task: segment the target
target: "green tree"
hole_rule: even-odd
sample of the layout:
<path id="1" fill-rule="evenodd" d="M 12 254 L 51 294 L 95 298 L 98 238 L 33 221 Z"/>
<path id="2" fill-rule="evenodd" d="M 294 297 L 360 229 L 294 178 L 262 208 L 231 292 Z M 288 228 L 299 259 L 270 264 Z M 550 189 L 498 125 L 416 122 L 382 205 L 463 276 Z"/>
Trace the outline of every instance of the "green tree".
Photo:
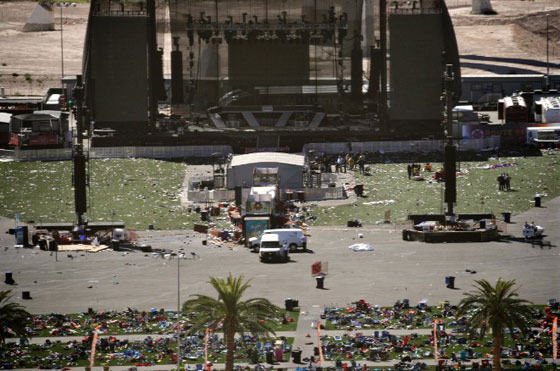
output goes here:
<path id="1" fill-rule="evenodd" d="M 17 303 L 11 303 L 7 302 L 11 299 L 11 290 L 0 291 L 0 343 L 4 344 L 9 331 L 15 333 L 18 337 L 27 338 L 26 328 L 31 322 L 31 315 L 26 311 L 24 307 Z"/>
<path id="2" fill-rule="evenodd" d="M 518 297 L 517 289 L 514 290 L 515 280 L 507 281 L 503 281 L 501 278 L 496 281 L 495 287 L 485 280 L 477 280 L 474 291 L 464 294 L 466 297 L 461 300 L 458 307 L 458 317 L 467 314 L 473 314 L 467 323 L 467 332 L 473 328 L 480 328 L 480 333 L 481 339 L 489 328 L 492 332 L 493 342 L 493 370 L 501 370 L 501 353 L 503 342 L 503 329 L 510 329 L 510 336 L 514 336 L 514 328 L 519 328 L 523 334 L 526 334 L 530 327 L 530 321 L 533 315 L 532 303 Z"/>
<path id="3" fill-rule="evenodd" d="M 183 311 L 196 313 L 192 323 L 191 332 L 203 331 L 208 327 L 217 329 L 221 327 L 226 343 L 226 371 L 233 371 L 235 346 L 234 339 L 236 333 L 244 334 L 248 333 L 256 337 L 265 337 L 274 333 L 270 322 L 279 316 L 280 309 L 265 298 L 253 298 L 245 301 L 241 300 L 244 293 L 249 287 L 250 280 L 244 281 L 244 276 L 234 277 L 230 274 L 226 279 L 211 277 L 209 282 L 218 293 L 217 299 L 208 296 L 195 294 L 193 299 L 186 301 L 183 305 Z"/>

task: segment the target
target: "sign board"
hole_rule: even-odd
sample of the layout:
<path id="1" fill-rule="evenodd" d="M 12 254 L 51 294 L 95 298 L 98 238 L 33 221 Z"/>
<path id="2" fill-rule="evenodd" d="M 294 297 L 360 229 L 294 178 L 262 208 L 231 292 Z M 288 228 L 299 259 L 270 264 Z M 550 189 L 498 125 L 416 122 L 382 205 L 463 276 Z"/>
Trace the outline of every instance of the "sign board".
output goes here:
<path id="1" fill-rule="evenodd" d="M 259 186 L 276 185 L 278 182 L 278 168 L 254 168 L 253 173 L 253 186 Z"/>
<path id="2" fill-rule="evenodd" d="M 270 215 L 272 212 L 272 202 L 270 201 L 252 201 L 248 200 L 246 204 L 246 214 L 247 214 L 256 215 L 254 214 Z"/>
<path id="3" fill-rule="evenodd" d="M 262 235 L 263 231 L 269 228 L 269 217 L 246 217 L 243 224 L 246 243 L 246 245 L 251 237 L 258 237 Z"/>
<path id="4" fill-rule="evenodd" d="M 324 262 L 318 261 L 314 263 L 313 263 L 311 267 L 312 278 L 313 277 L 322 276 L 326 276 L 328 273 L 328 262 Z"/>

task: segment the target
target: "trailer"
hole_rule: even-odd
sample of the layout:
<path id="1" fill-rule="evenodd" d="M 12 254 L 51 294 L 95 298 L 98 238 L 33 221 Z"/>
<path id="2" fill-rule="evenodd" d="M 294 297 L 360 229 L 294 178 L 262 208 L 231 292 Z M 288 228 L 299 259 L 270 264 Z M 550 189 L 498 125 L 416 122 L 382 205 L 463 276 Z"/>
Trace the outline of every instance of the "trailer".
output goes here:
<path id="1" fill-rule="evenodd" d="M 9 126 L 11 117 L 11 114 L 2 112 L 0 112 L 0 148 L 4 148 L 8 147 L 10 139 L 10 130 Z"/>
<path id="2" fill-rule="evenodd" d="M 542 108 L 541 109 L 541 121 L 544 123 L 560 123 L 560 99 L 559 95 L 554 97 L 544 97 L 540 100 Z"/>
<path id="3" fill-rule="evenodd" d="M 529 113 L 524 98 L 520 96 L 513 96 L 509 97 L 505 97 L 504 100 L 504 107 L 503 105 L 504 112 L 503 116 L 506 123 L 527 123 Z"/>
<path id="4" fill-rule="evenodd" d="M 67 126 L 67 114 L 59 111 L 35 111 L 35 113 L 19 115 L 12 115 L 10 119 L 10 140 L 9 144 L 15 147 L 30 149 L 47 148 L 61 148 L 64 144 L 64 134 L 68 131 Z"/>
<path id="5" fill-rule="evenodd" d="M 541 147 L 557 147 L 560 142 L 560 126 L 543 126 L 539 127 L 528 127 L 526 130 L 527 140 L 527 144 L 534 145 Z"/>

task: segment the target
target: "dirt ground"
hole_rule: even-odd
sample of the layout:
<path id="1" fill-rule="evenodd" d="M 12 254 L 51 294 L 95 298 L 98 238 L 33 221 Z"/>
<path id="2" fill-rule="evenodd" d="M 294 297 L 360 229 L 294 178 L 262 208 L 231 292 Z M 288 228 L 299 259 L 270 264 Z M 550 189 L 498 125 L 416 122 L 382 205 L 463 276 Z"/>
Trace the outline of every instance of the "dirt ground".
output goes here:
<path id="1" fill-rule="evenodd" d="M 71 76 L 80 73 L 83 47 L 89 4 L 78 4 L 74 7 L 62 8 L 62 34 L 60 30 L 60 8 L 55 8 L 55 31 L 37 32 L 22 32 L 22 29 L 37 3 L 30 1 L 0 1 L 0 56 L 0 87 L 5 87 L 7 95 L 43 95 L 48 87 L 59 86 L 62 69 L 61 62 L 61 34 L 63 39 L 64 69 L 64 75 Z M 26 73 L 29 77 L 26 81 Z"/>
<path id="2" fill-rule="evenodd" d="M 492 5 L 498 14 L 493 16 L 471 15 L 468 0 L 447 0 L 453 20 L 461 56 L 463 75 L 483 74 L 538 73 L 546 73 L 546 14 L 549 14 L 550 56 L 551 73 L 560 73 L 560 2 L 556 0 L 493 0 Z M 89 4 L 82 3 L 62 9 L 62 33 L 60 7 L 55 10 L 55 31 L 45 32 L 25 33 L 21 31 L 23 26 L 35 7 L 35 1 L 0 1 L 0 83 L 0 87 L 5 87 L 7 95 L 43 95 L 47 87 L 59 85 L 62 71 L 61 58 L 61 35 L 63 43 L 64 75 L 71 76 L 80 73 L 83 46 Z M 165 69 L 170 70 L 169 62 L 165 60 Z"/>

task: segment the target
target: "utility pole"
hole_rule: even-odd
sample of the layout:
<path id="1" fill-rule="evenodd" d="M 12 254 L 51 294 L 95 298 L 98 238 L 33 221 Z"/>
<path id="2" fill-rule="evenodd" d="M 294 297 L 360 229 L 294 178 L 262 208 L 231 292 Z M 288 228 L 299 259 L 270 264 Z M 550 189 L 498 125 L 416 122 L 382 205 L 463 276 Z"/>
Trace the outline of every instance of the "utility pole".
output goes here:
<path id="1" fill-rule="evenodd" d="M 547 12 L 546 17 L 546 65 L 547 69 L 546 78 L 546 91 L 548 92 L 550 88 L 550 84 L 549 61 L 549 15 Z"/>
<path id="2" fill-rule="evenodd" d="M 62 93 L 65 97 L 64 90 L 64 85 L 62 81 L 63 81 L 64 77 L 64 63 L 63 42 L 63 8 L 64 4 L 62 3 L 57 3 L 57 4 L 60 8 L 60 31 L 61 51 L 61 75 Z"/>

